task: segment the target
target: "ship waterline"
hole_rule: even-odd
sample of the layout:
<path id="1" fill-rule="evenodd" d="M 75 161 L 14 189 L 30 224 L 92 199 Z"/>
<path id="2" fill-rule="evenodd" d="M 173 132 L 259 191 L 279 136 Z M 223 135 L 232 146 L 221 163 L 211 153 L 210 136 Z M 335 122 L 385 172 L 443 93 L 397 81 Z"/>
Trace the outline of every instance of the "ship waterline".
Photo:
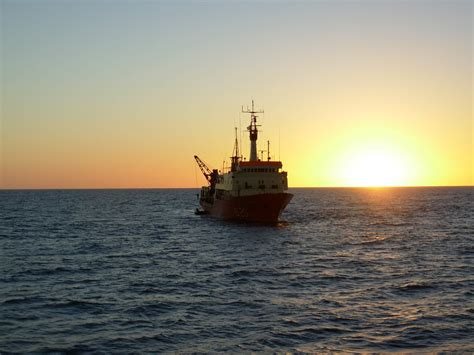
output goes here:
<path id="1" fill-rule="evenodd" d="M 285 208 L 292 199 L 293 195 L 289 193 L 264 193 L 259 195 L 253 195 L 236 197 L 225 199 L 216 199 L 213 204 L 202 200 L 201 205 L 204 210 L 212 215 L 223 219 L 270 223 L 277 222 Z"/>

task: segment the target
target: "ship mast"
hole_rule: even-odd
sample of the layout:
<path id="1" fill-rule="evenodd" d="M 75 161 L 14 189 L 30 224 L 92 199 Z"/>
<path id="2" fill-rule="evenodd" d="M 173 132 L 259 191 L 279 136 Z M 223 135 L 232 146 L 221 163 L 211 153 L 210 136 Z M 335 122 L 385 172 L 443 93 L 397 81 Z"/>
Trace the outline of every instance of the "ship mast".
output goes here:
<path id="1" fill-rule="evenodd" d="M 267 140 L 267 161 L 270 161 L 271 160 L 270 151 L 270 142 L 271 141 Z"/>
<path id="2" fill-rule="evenodd" d="M 239 161 L 240 157 L 239 156 L 239 147 L 237 133 L 237 129 L 235 126 L 235 140 L 232 157 L 231 158 L 231 171 L 233 172 L 237 170 L 237 168 Z"/>
<path id="3" fill-rule="evenodd" d="M 251 144 L 250 149 L 250 157 L 249 161 L 256 161 L 258 160 L 257 155 L 257 147 L 258 129 L 257 120 L 257 113 L 264 113 L 264 111 L 263 110 L 259 111 L 255 111 L 254 104 L 254 100 L 252 100 L 252 106 L 251 111 L 247 106 L 247 110 L 244 111 L 242 106 L 242 113 L 249 113 L 251 116 L 251 120 L 250 125 L 246 128 L 249 132 L 249 136 Z"/>

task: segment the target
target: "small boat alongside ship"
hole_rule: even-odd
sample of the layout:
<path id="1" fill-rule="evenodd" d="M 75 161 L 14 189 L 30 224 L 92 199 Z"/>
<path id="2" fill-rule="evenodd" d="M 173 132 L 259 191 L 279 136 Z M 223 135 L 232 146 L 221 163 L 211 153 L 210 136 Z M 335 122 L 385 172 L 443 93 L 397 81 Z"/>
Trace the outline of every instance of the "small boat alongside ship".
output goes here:
<path id="1" fill-rule="evenodd" d="M 268 141 L 267 152 L 267 160 L 259 159 L 257 155 L 257 142 L 258 136 L 257 113 L 263 113 L 263 111 L 255 111 L 253 100 L 251 108 L 241 112 L 250 114 L 250 124 L 247 128 L 250 140 L 250 157 L 247 162 L 239 153 L 239 147 L 238 140 L 236 135 L 231 164 L 227 172 L 220 172 L 216 169 L 210 169 L 196 154 L 194 157 L 205 178 L 208 182 L 208 186 L 202 186 L 199 198 L 199 202 L 202 210 L 197 210 L 195 214 L 207 214 L 224 219 L 257 222 L 274 223 L 278 221 L 283 211 L 294 195 L 287 192 L 288 188 L 287 172 L 282 171 L 282 161 L 271 161 Z"/>

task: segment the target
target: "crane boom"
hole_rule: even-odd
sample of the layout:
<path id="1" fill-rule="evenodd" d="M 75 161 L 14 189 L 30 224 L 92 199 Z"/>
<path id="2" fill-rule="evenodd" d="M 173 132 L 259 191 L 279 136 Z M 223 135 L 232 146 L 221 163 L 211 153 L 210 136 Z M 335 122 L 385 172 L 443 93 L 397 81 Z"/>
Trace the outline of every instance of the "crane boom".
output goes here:
<path id="1" fill-rule="evenodd" d="M 194 157 L 201 171 L 208 182 L 211 183 L 211 180 L 212 172 L 210 168 L 196 155 L 194 155 Z"/>

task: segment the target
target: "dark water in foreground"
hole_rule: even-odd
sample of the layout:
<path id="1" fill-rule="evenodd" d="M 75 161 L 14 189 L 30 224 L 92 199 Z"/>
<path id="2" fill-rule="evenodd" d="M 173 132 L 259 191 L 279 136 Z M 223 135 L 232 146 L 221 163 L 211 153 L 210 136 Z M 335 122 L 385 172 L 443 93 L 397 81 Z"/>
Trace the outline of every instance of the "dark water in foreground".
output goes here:
<path id="1" fill-rule="evenodd" d="M 0 191 L 0 352 L 93 351 L 105 352 L 184 351 L 378 351 L 474 351 L 474 188 L 393 188 L 389 189 L 294 189 L 295 196 L 283 217 L 287 222 L 274 227 L 231 223 L 193 214 L 197 190 Z"/>

